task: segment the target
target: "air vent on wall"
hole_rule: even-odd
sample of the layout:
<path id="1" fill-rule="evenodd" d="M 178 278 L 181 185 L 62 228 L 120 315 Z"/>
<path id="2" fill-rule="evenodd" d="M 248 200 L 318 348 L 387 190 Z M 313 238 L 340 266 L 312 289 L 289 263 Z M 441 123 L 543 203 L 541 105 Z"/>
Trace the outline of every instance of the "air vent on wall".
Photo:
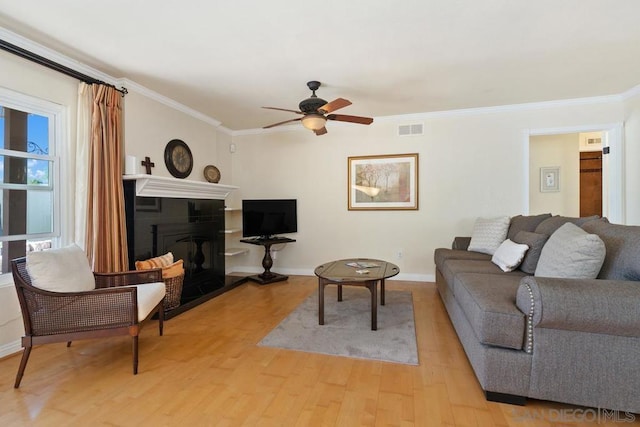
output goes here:
<path id="1" fill-rule="evenodd" d="M 418 124 L 413 124 L 399 125 L 398 128 L 398 135 L 401 136 L 409 136 L 422 135 L 424 132 L 422 123 L 416 123 Z"/>

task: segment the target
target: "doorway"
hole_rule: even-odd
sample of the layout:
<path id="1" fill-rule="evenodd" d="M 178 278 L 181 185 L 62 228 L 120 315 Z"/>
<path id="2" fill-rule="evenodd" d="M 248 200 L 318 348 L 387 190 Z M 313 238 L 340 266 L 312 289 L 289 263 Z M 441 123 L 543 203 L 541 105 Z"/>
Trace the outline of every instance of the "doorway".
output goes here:
<path id="1" fill-rule="evenodd" d="M 585 187 L 584 192 L 593 191 L 596 195 L 584 196 L 591 201 L 591 206 L 584 209 L 596 209 L 594 205 L 599 205 L 600 216 L 606 217 L 613 223 L 624 224 L 623 205 L 623 164 L 622 123 L 560 128 L 526 130 L 524 134 L 525 152 L 525 175 L 527 194 L 524 200 L 526 213 L 532 214 L 550 212 L 557 215 L 576 216 L 583 216 L 580 200 L 581 169 L 593 169 L 594 171 L 583 173 L 594 183 L 592 191 Z M 569 134 L 575 134 L 575 142 L 581 146 L 570 155 L 563 154 L 564 157 L 547 157 L 544 164 L 536 164 L 535 139 L 539 136 L 555 136 L 568 139 Z M 559 167 L 558 172 L 560 178 L 559 191 L 553 192 L 541 192 L 540 170 L 544 167 Z M 587 157 L 597 157 L 594 161 L 587 160 L 581 161 L 577 151 L 593 152 Z M 554 201 L 551 206 L 541 204 L 540 200 Z M 563 167 L 555 162 L 569 162 Z M 597 193 L 601 194 L 601 199 L 598 203 Z M 593 134 L 599 135 L 594 139 Z M 598 192 L 598 181 L 600 188 Z"/>
<path id="2" fill-rule="evenodd" d="M 603 200 L 602 193 L 602 151 L 582 151 L 579 153 L 580 159 L 580 216 L 584 217 L 596 215 L 602 216 L 602 204 Z"/>

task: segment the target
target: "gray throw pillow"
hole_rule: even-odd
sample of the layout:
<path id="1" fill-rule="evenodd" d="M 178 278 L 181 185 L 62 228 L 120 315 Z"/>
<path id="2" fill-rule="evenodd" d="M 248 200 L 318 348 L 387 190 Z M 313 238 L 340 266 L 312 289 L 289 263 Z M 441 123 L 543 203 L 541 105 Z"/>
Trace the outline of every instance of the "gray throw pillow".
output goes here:
<path id="1" fill-rule="evenodd" d="M 543 221 L 553 216 L 549 213 L 545 214 L 524 216 L 522 215 L 518 215 L 511 218 L 510 226 L 508 231 L 507 238 L 513 241 L 516 235 L 521 231 L 534 232 L 538 225 Z"/>
<path id="2" fill-rule="evenodd" d="M 556 215 L 552 217 L 548 218 L 543 221 L 536 227 L 535 231 L 536 233 L 545 234 L 550 237 L 559 227 L 568 222 L 572 223 L 580 227 L 585 223 L 594 219 L 600 218 L 596 215 L 588 217 L 569 217 Z"/>
<path id="3" fill-rule="evenodd" d="M 520 270 L 529 274 L 534 274 L 543 248 L 549 237 L 548 235 L 525 231 L 519 231 L 516 235 L 513 240 L 515 243 L 526 244 L 529 248 L 524 257 L 519 267 Z"/>
<path id="4" fill-rule="evenodd" d="M 604 243 L 600 237 L 594 234 L 590 234 L 569 221 L 557 229 L 549 238 L 542 250 L 537 267 L 535 271 L 535 276 L 546 277 L 593 279 L 597 277 L 604 261 L 606 251 Z"/>
<path id="5" fill-rule="evenodd" d="M 591 221 L 586 223 L 581 227 L 587 232 L 596 234 L 603 240 L 606 247 L 606 257 L 600 272 L 598 278 L 603 279 L 640 281 L 640 226 L 622 225 L 609 223 L 604 219 L 596 221 Z"/>

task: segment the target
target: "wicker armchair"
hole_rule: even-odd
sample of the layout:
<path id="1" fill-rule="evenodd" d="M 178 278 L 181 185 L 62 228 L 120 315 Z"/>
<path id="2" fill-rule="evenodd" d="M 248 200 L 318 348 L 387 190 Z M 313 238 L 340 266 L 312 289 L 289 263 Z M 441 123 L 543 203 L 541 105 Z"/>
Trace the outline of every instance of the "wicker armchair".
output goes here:
<path id="1" fill-rule="evenodd" d="M 14 387 L 18 388 L 25 370 L 31 350 L 34 345 L 62 342 L 67 342 L 68 348 L 73 340 L 86 339 L 123 335 L 131 335 L 133 342 L 133 374 L 137 374 L 138 364 L 138 337 L 143 321 L 158 313 L 159 325 L 159 334 L 163 335 L 164 303 L 164 287 L 160 269 L 106 274 L 94 273 L 96 289 L 82 292 L 53 292 L 34 287 L 26 266 L 26 258 L 22 257 L 11 261 L 13 277 L 22 313 L 25 331 L 25 335 L 22 339 L 23 352 Z M 133 286 L 146 283 L 150 285 Z M 161 291 L 158 282 L 163 286 Z"/>

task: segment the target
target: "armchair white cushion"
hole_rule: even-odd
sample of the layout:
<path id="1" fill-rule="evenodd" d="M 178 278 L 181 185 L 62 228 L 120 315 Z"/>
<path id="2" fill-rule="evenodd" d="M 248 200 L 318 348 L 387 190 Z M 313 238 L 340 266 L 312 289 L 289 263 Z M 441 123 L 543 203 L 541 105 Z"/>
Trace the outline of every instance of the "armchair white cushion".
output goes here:
<path id="1" fill-rule="evenodd" d="M 166 287 L 164 282 L 154 282 L 150 283 L 146 283 L 137 285 L 128 285 L 123 287 L 133 287 L 137 288 L 138 316 L 138 320 L 141 321 L 147 317 L 151 312 L 165 296 L 166 292 Z"/>
<path id="2" fill-rule="evenodd" d="M 44 290 L 56 292 L 78 292 L 87 291 L 95 289 L 95 281 L 94 276 L 85 253 L 81 248 L 74 244 L 61 248 L 28 253 L 26 257 L 26 268 L 31 278 L 33 286 Z"/>

